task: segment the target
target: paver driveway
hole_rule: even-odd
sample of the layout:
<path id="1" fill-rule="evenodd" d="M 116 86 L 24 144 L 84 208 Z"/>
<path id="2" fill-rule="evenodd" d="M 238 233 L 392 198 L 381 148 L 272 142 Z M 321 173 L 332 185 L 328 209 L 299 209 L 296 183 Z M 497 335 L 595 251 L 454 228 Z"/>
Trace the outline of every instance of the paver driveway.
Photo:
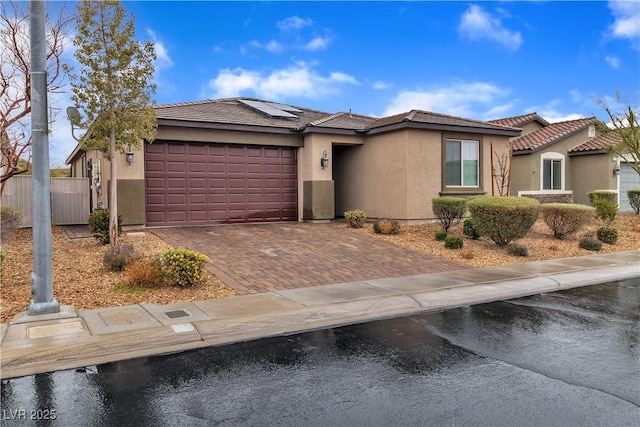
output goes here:
<path id="1" fill-rule="evenodd" d="M 471 267 L 464 264 L 409 249 L 374 237 L 351 232 L 340 223 L 318 224 L 290 222 L 286 223 L 224 225 L 201 227 L 187 227 L 154 229 L 152 232 L 175 247 L 183 247 L 206 254 L 212 261 L 206 268 L 241 295 L 338 283 L 458 270 Z"/>

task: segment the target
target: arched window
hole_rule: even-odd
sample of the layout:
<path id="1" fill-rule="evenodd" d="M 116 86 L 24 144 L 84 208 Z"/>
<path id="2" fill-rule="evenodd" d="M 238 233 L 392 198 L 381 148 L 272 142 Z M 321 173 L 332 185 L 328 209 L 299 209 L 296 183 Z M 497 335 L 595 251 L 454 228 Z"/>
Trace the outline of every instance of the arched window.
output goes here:
<path id="1" fill-rule="evenodd" d="M 565 186 L 565 156 L 556 152 L 549 152 L 541 155 L 541 190 L 545 191 L 564 190 Z"/>

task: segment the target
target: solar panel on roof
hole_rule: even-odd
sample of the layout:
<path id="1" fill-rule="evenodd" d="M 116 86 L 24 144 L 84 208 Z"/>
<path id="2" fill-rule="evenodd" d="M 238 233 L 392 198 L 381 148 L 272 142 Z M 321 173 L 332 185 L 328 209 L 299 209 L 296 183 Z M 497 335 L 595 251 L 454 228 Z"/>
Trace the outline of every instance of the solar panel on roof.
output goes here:
<path id="1" fill-rule="evenodd" d="M 296 108 L 285 104 L 273 102 L 266 102 L 264 103 L 278 109 L 289 112 L 297 112 L 301 114 L 302 110 Z"/>
<path id="2" fill-rule="evenodd" d="M 239 101 L 244 104 L 248 106 L 266 114 L 272 117 L 295 118 L 299 118 L 297 116 L 288 112 L 269 105 L 265 102 L 248 100 L 240 99 Z"/>

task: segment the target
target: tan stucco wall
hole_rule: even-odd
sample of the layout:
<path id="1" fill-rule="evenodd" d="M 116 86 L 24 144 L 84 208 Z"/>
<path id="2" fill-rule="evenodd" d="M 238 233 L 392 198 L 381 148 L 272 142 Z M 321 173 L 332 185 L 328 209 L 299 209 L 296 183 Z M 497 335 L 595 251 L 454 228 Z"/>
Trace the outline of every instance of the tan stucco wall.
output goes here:
<path id="1" fill-rule="evenodd" d="M 303 138 L 300 134 L 289 135 L 285 133 L 280 133 L 274 134 L 264 133 L 260 134 L 243 131 L 233 131 L 210 129 L 178 128 L 159 127 L 155 140 L 198 142 L 209 142 L 233 144 L 247 144 L 260 145 L 283 146 L 301 147 L 305 143 Z"/>
<path id="2" fill-rule="evenodd" d="M 603 153 L 599 154 L 571 156 L 569 162 L 571 166 L 572 173 L 571 177 L 574 202 L 576 203 L 588 205 L 590 204 L 587 193 L 596 190 L 617 190 L 617 177 L 613 175 L 613 170 L 615 163 L 611 160 L 612 156 Z"/>
<path id="3" fill-rule="evenodd" d="M 511 195 L 517 195 L 519 191 L 542 191 L 541 176 L 541 156 L 546 153 L 558 153 L 565 156 L 565 182 L 564 191 L 574 191 L 573 187 L 576 180 L 571 178 L 574 172 L 575 165 L 569 160 L 568 151 L 574 147 L 593 138 L 588 137 L 588 126 L 580 131 L 564 139 L 533 153 L 514 156 L 514 158 L 511 181 Z"/>
<path id="4" fill-rule="evenodd" d="M 543 127 L 543 125 L 536 121 L 531 122 L 527 123 L 519 128 L 523 129 L 522 135 L 532 132 Z"/>

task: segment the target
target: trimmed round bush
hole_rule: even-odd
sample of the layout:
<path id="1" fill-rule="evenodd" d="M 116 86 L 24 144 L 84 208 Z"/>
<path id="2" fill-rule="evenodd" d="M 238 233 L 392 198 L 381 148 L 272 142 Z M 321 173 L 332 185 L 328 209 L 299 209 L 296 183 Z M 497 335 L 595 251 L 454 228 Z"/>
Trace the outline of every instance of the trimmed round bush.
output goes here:
<path id="1" fill-rule="evenodd" d="M 88 222 L 89 228 L 91 233 L 97 240 L 103 244 L 107 244 L 110 243 L 109 227 L 110 211 L 109 209 L 100 209 L 92 212 L 89 217 Z M 117 232 L 120 236 L 122 229 L 122 215 L 118 214 L 118 228 Z"/>
<path id="2" fill-rule="evenodd" d="M 440 241 L 444 241 L 448 235 L 447 232 L 443 231 L 439 231 L 435 233 L 435 240 Z"/>
<path id="3" fill-rule="evenodd" d="M 344 212 L 344 217 L 348 225 L 352 228 L 361 228 L 365 225 L 366 221 L 366 216 L 365 212 L 359 209 L 354 209 Z"/>
<path id="4" fill-rule="evenodd" d="M 544 221 L 552 231 L 555 238 L 562 239 L 575 233 L 589 224 L 594 216 L 595 208 L 585 205 L 562 203 L 547 203 L 540 206 Z"/>
<path id="5" fill-rule="evenodd" d="M 613 203 L 617 203 L 617 194 L 615 191 L 599 190 L 595 190 L 597 191 L 592 191 L 588 193 L 589 200 L 592 205 L 595 206 L 594 202 L 597 200 L 603 200 L 608 201 Z"/>
<path id="6" fill-rule="evenodd" d="M 513 242 L 506 246 L 507 253 L 511 255 L 525 257 L 527 257 L 529 253 L 528 252 L 528 248 L 524 245 Z"/>
<path id="7" fill-rule="evenodd" d="M 444 244 L 445 248 L 452 249 L 459 249 L 463 247 L 463 241 L 461 238 L 454 236 L 447 236 L 444 240 Z"/>
<path id="8" fill-rule="evenodd" d="M 587 250 L 594 251 L 600 251 L 602 247 L 602 242 L 594 238 L 590 237 L 584 237 L 579 240 L 579 247 Z"/>
<path id="9" fill-rule="evenodd" d="M 475 220 L 471 217 L 464 220 L 463 225 L 463 234 L 468 237 L 469 237 L 474 240 L 479 240 L 480 236 L 479 232 L 478 232 Z"/>
<path id="10" fill-rule="evenodd" d="M 182 248 L 168 250 L 163 253 L 163 269 L 169 284 L 173 284 L 182 287 L 191 287 L 204 282 L 205 276 L 205 264 L 211 261 L 206 255 L 200 253 Z"/>
<path id="11" fill-rule="evenodd" d="M 636 214 L 640 214 L 640 189 L 632 189 L 627 191 L 628 198 L 630 206 L 633 208 L 636 213 Z"/>
<path id="12" fill-rule="evenodd" d="M 617 229 L 609 226 L 599 227 L 597 231 L 597 236 L 598 240 L 604 243 L 610 244 L 612 245 L 616 243 L 619 237 L 619 233 Z"/>
<path id="13" fill-rule="evenodd" d="M 538 217 L 540 210 L 540 205 L 538 201 L 532 198 L 516 197 L 482 196 L 469 201 L 467 206 L 475 221 L 478 232 L 494 241 L 498 246 L 503 246 L 528 234 Z"/>
<path id="14" fill-rule="evenodd" d="M 609 225 L 614 221 L 617 215 L 618 206 L 617 203 L 602 199 L 596 199 L 593 203 L 594 207 L 595 205 L 596 218 L 600 219 Z"/>
<path id="15" fill-rule="evenodd" d="M 440 222 L 445 232 L 448 232 L 449 228 L 460 223 L 467 210 L 467 200 L 463 198 L 447 196 L 442 197 L 432 198 L 432 204 L 433 212 Z"/>
<path id="16" fill-rule="evenodd" d="M 374 232 L 378 234 L 391 235 L 400 234 L 400 225 L 398 221 L 394 219 L 389 219 L 383 218 L 376 220 L 373 224 L 373 228 Z"/>
<path id="17" fill-rule="evenodd" d="M 104 265 L 111 271 L 117 272 L 118 271 L 123 271 L 127 265 L 133 261 L 136 257 L 133 245 L 129 244 L 122 244 L 118 246 L 108 248 L 110 249 L 105 254 L 103 260 Z"/>

